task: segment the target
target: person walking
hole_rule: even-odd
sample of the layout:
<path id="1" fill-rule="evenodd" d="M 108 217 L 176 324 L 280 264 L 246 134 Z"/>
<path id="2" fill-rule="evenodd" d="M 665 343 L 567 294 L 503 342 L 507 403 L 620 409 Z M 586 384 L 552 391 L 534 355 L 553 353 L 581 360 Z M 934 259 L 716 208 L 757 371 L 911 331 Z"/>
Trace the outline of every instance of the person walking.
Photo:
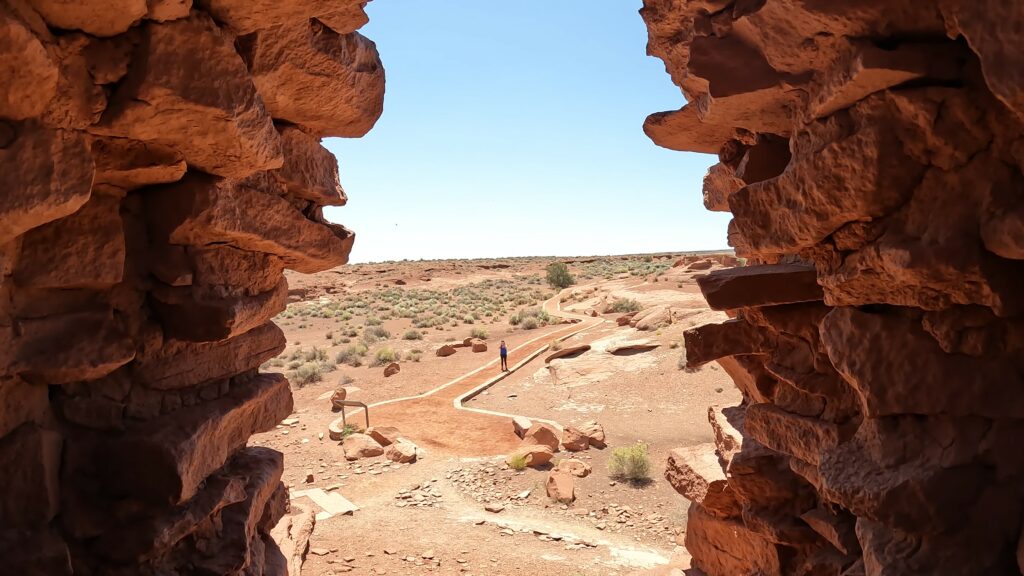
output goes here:
<path id="1" fill-rule="evenodd" d="M 500 353 L 501 367 L 501 371 L 508 371 L 507 360 L 508 351 L 505 342 L 502 340 L 500 343 L 500 347 L 499 349 Z"/>

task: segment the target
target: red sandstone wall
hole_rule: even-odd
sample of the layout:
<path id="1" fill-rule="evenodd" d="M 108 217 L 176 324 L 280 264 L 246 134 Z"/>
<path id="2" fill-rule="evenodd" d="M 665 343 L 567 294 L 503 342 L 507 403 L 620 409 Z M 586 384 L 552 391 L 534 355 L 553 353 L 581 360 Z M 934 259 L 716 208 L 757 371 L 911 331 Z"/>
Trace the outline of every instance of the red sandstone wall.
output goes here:
<path id="1" fill-rule="evenodd" d="M 685 347 L 691 366 L 719 359 L 744 393 L 742 406 L 711 409 L 720 466 L 702 467 L 700 454 L 680 450 L 670 460 L 668 477 L 692 502 L 686 542 L 697 566 L 711 576 L 795 574 L 836 575 L 983 575 L 1020 573 L 1024 554 L 1020 520 L 1024 511 L 1024 167 L 1024 3 L 1000 0 L 759 0 L 647 0 L 641 12 L 650 29 L 649 53 L 659 57 L 690 102 L 680 110 L 650 115 L 644 129 L 662 147 L 719 154 L 704 183 L 707 209 L 732 212 L 729 241 L 740 255 L 767 265 L 712 273 L 701 285 L 714 308 L 732 310 L 735 320 L 692 330 Z"/>
<path id="2" fill-rule="evenodd" d="M 345 204 L 334 156 L 318 144 L 324 136 L 359 137 L 370 129 L 382 111 L 384 72 L 373 43 L 354 31 L 367 21 L 360 1 L 192 0 L 2 0 L 0 12 L 0 573 L 21 575 L 258 574 L 280 573 L 279 556 L 266 533 L 284 511 L 288 494 L 281 483 L 282 455 L 271 450 L 244 447 L 250 434 L 271 428 L 292 410 L 291 392 L 283 375 L 258 373 L 258 366 L 284 349 L 284 335 L 269 319 L 283 309 L 288 295 L 283 268 L 312 272 L 346 263 L 355 235 L 322 219 L 322 206 Z"/>

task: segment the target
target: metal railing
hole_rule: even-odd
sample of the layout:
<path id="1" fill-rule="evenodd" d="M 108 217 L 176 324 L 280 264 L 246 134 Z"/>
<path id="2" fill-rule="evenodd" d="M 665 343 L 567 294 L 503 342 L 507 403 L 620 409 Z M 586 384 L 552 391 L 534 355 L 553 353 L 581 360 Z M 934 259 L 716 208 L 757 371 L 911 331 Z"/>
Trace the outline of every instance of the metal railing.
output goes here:
<path id="1" fill-rule="evenodd" d="M 341 412 L 343 427 L 347 426 L 347 423 L 345 409 L 346 406 L 357 407 L 363 408 L 366 422 L 366 428 L 370 428 L 369 419 L 369 411 L 368 406 L 364 403 L 359 401 L 345 400 L 341 400 L 339 401 L 333 401 L 333 405 L 341 407 Z"/>

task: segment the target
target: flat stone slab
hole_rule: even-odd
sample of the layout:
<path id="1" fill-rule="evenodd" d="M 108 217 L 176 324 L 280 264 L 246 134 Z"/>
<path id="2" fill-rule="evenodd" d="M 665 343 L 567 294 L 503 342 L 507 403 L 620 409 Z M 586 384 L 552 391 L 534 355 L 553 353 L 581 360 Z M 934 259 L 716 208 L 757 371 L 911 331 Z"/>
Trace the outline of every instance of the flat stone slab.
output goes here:
<path id="1" fill-rule="evenodd" d="M 749 307 L 758 307 L 824 300 L 823 288 L 818 285 L 816 271 L 813 266 L 794 264 L 778 264 L 776 265 L 758 265 L 730 268 L 714 271 L 705 276 L 696 278 L 698 284 L 709 306 L 714 310 L 726 310 Z"/>
<path id="2" fill-rule="evenodd" d="M 319 521 L 327 519 L 337 515 L 351 515 L 360 508 L 342 496 L 336 491 L 327 492 L 319 488 L 292 492 L 292 498 L 308 497 L 313 503 L 320 507 L 322 511 L 316 514 L 316 520 Z"/>

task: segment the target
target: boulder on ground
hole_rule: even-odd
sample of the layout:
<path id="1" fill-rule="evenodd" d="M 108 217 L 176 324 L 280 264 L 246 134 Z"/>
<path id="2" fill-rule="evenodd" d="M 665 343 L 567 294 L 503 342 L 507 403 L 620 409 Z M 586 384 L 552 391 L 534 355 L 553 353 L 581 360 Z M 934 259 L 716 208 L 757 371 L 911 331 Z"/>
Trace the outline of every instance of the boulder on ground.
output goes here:
<path id="1" fill-rule="evenodd" d="M 635 312 L 624 314 L 616 319 L 617 326 L 622 326 L 629 325 L 636 314 Z"/>
<path id="2" fill-rule="evenodd" d="M 553 457 L 554 451 L 548 446 L 536 444 L 522 445 L 506 457 L 506 462 L 509 466 L 513 465 L 514 461 L 520 458 L 524 459 L 527 466 L 538 468 L 549 463 Z"/>
<path id="3" fill-rule="evenodd" d="M 399 364 L 396 362 L 392 362 L 385 367 L 384 374 L 385 377 L 389 377 L 399 373 L 401 369 Z"/>
<path id="4" fill-rule="evenodd" d="M 546 483 L 546 488 L 547 494 L 551 499 L 560 503 L 567 504 L 572 503 L 575 499 L 575 481 L 574 476 L 567 471 L 555 469 L 549 473 Z"/>
<path id="5" fill-rule="evenodd" d="M 553 452 L 557 452 L 560 441 L 558 430 L 552 425 L 545 423 L 536 423 L 529 428 L 523 437 L 522 445 L 526 445 L 537 444 L 549 447 Z"/>
<path id="6" fill-rule="evenodd" d="M 384 454 L 384 448 L 375 440 L 371 436 L 359 433 L 354 433 L 344 438 L 343 443 L 343 447 L 346 459 L 350 461 L 354 461 L 362 458 L 378 456 Z"/>
<path id="7" fill-rule="evenodd" d="M 588 476 L 592 471 L 591 465 L 578 459 L 571 458 L 569 459 L 563 459 L 556 463 L 554 470 L 567 472 L 576 477 L 582 478 Z"/>
<path id="8" fill-rule="evenodd" d="M 646 310 L 642 311 L 631 319 L 630 324 L 637 329 L 643 331 L 652 331 L 657 330 L 672 323 L 672 310 L 670 307 L 659 305 Z"/>
<path id="9" fill-rule="evenodd" d="M 440 357 L 446 357 L 455 354 L 456 350 L 454 346 L 446 344 L 436 350 L 436 355 Z"/>
<path id="10" fill-rule="evenodd" d="M 606 438 L 603 426 L 595 421 L 588 421 L 579 426 L 578 429 L 589 438 L 590 445 L 600 449 L 606 447 Z"/>
<path id="11" fill-rule="evenodd" d="M 398 429 L 390 426 L 372 426 L 366 429 L 365 434 L 371 437 L 382 446 L 388 446 L 398 441 L 401 437 Z"/>
<path id="12" fill-rule="evenodd" d="M 347 390 L 344 388 L 339 388 L 333 393 L 331 397 L 332 411 L 337 412 L 342 410 L 344 406 L 341 402 L 344 402 L 347 396 Z"/>
<path id="13" fill-rule="evenodd" d="M 486 352 L 488 349 L 486 342 L 480 341 L 476 341 L 472 343 L 471 350 L 476 353 L 482 352 Z"/>
<path id="14" fill-rule="evenodd" d="M 589 437 L 581 431 L 572 427 L 563 428 L 562 444 L 567 451 L 574 452 L 588 450 L 590 443 Z"/>
<path id="15" fill-rule="evenodd" d="M 513 428 L 515 433 L 519 438 L 523 438 L 528 430 L 534 425 L 531 420 L 522 416 L 515 416 L 512 420 Z"/>
<path id="16" fill-rule="evenodd" d="M 581 354 L 590 350 L 591 346 L 587 343 L 582 345 L 574 346 L 561 349 L 554 352 L 545 358 L 545 363 L 549 363 L 553 360 Z"/>
<path id="17" fill-rule="evenodd" d="M 385 451 L 385 456 L 390 460 L 397 463 L 411 463 L 416 461 L 417 457 L 417 446 L 410 441 L 404 438 L 399 438 L 397 441 L 388 446 Z"/>

